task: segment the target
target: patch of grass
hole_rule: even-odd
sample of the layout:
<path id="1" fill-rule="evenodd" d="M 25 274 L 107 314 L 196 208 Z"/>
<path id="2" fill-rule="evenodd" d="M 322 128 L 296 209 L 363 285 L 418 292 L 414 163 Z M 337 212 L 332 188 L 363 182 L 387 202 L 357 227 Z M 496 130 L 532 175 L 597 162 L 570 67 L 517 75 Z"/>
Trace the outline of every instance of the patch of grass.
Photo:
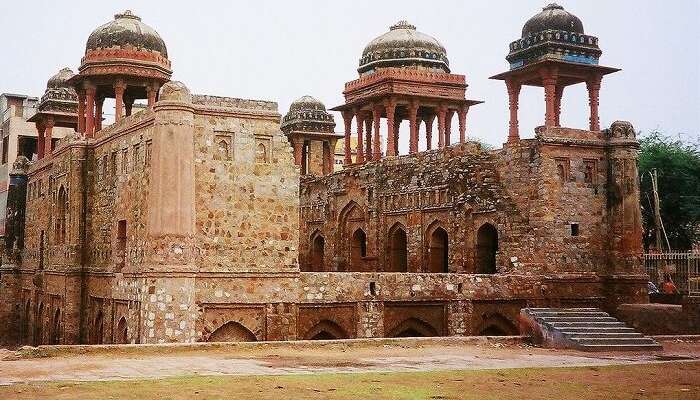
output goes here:
<path id="1" fill-rule="evenodd" d="M 0 399 L 31 399 L 35 398 L 66 399 L 184 399 L 188 400 L 249 398 L 279 400 L 288 398 L 301 399 L 398 399 L 412 400 L 465 399 L 577 399 L 636 399 L 663 398 L 667 400 L 700 398 L 700 362 L 673 363 L 596 367 L 562 368 L 526 368 L 520 369 L 383 373 L 310 374 L 269 376 L 187 376 L 155 380 L 89 382 L 80 383 L 52 382 L 14 385 L 0 388 Z"/>

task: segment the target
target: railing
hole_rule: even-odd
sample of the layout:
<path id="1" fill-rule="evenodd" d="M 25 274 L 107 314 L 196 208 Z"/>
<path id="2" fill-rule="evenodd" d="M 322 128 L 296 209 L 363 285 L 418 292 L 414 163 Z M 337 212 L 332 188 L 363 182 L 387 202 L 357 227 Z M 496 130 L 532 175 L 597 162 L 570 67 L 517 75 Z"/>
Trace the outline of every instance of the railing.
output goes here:
<path id="1" fill-rule="evenodd" d="M 644 254 L 645 271 L 650 275 L 650 281 L 654 283 L 660 289 L 666 275 L 670 276 L 681 294 L 700 294 L 700 252 L 668 252 L 666 253 L 656 253 Z"/>

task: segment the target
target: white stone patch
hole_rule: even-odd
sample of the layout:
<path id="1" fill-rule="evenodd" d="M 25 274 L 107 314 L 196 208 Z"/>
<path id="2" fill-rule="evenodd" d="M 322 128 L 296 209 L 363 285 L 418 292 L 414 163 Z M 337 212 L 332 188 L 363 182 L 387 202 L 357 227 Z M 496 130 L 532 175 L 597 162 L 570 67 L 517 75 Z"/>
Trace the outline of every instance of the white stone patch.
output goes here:
<path id="1" fill-rule="evenodd" d="M 185 329 L 186 325 L 186 321 L 180 321 L 179 325 L 180 329 Z"/>
<path id="2" fill-rule="evenodd" d="M 414 284 L 413 286 L 412 284 L 411 290 L 416 291 L 421 291 L 421 286 L 418 284 Z"/>

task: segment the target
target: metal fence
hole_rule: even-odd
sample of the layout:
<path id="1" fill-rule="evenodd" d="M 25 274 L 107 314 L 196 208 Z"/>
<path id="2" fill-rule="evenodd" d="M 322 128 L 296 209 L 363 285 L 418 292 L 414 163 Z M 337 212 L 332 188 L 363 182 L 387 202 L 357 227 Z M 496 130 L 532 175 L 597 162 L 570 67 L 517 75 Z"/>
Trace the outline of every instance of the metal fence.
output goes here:
<path id="1" fill-rule="evenodd" d="M 655 283 L 660 290 L 666 275 L 669 275 L 678 289 L 683 294 L 700 294 L 700 252 L 669 252 L 667 253 L 656 253 L 644 254 L 645 271 L 649 274 L 651 282 Z"/>

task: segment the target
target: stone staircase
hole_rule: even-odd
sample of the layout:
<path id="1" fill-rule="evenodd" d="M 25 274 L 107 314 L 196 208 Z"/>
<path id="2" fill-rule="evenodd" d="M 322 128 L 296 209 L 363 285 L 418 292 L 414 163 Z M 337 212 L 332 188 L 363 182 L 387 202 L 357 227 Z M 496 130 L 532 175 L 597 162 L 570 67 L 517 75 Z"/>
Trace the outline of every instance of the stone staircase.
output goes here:
<path id="1" fill-rule="evenodd" d="M 587 351 L 653 351 L 662 350 L 662 346 L 653 339 L 638 333 L 607 313 L 597 308 L 526 308 L 521 311 L 521 325 L 532 335 L 534 340 L 549 347 L 572 348 Z"/>

